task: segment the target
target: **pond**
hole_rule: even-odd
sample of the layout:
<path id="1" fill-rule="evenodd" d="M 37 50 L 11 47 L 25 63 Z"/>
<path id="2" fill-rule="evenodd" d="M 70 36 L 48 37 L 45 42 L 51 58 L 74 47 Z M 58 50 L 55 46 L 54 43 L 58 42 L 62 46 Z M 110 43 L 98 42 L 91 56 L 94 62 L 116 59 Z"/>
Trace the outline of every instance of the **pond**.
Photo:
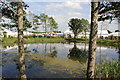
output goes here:
<path id="1" fill-rule="evenodd" d="M 26 72 L 27 78 L 75 78 L 81 78 L 85 77 L 86 73 L 87 60 L 88 54 L 88 44 L 82 43 L 39 43 L 36 44 L 26 44 L 24 45 L 25 53 L 25 60 Z M 20 72 L 18 66 L 18 55 L 17 51 L 18 49 L 17 45 L 13 45 L 15 46 L 1 46 L 2 52 L 2 65 L 0 65 L 1 68 L 2 66 L 2 77 L 5 78 L 18 78 L 20 74 Z M 118 53 L 118 49 L 114 47 L 111 47 L 97 46 L 96 63 L 97 64 L 99 64 L 104 60 L 108 61 L 113 60 L 119 60 L 120 58 L 120 54 Z"/>

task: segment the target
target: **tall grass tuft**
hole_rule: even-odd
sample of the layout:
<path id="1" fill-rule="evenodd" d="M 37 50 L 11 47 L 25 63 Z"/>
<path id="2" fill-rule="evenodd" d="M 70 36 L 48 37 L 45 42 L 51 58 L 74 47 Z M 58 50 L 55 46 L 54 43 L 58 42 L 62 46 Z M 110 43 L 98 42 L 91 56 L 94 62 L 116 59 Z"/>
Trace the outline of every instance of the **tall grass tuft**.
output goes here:
<path id="1" fill-rule="evenodd" d="M 107 62 L 103 61 L 101 64 L 97 65 L 96 66 L 95 70 L 96 78 L 120 78 L 120 61 L 115 61 Z"/>

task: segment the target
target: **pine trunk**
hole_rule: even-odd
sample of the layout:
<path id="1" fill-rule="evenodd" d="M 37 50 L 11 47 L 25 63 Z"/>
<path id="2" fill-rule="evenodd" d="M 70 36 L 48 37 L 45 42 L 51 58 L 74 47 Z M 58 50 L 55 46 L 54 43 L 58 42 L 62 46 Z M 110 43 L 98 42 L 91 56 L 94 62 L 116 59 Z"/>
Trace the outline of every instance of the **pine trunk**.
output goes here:
<path id="1" fill-rule="evenodd" d="M 96 50 L 96 43 L 97 35 L 98 21 L 98 2 L 91 2 L 91 28 L 90 35 L 89 48 L 89 53 L 88 60 L 87 73 L 87 78 L 89 79 L 91 79 L 89 78 L 94 79 L 94 72 L 95 64 Z"/>
<path id="2" fill-rule="evenodd" d="M 23 79 L 23 78 L 26 79 L 26 75 L 25 72 L 26 72 L 25 68 L 25 64 L 24 51 L 24 45 L 23 32 L 23 9 L 22 0 L 19 0 L 18 5 L 18 48 L 19 56 L 19 60 L 20 74 L 20 78 Z"/>

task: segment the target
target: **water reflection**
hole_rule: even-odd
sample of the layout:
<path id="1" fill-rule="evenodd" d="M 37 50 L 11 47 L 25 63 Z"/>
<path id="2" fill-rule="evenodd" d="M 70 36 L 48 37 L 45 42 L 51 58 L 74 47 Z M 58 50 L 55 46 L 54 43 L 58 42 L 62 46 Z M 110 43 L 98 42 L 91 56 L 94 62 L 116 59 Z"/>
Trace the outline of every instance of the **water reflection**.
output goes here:
<path id="1" fill-rule="evenodd" d="M 84 59 L 85 63 L 87 59 L 87 55 L 88 51 L 87 51 L 85 46 L 85 49 L 81 49 L 77 48 L 76 43 L 74 43 L 74 47 L 73 48 L 69 50 L 68 58 L 74 60 L 79 60 L 77 61 L 82 62 Z"/>
<path id="2" fill-rule="evenodd" d="M 120 46 L 118 50 L 119 58 L 119 62 L 120 60 Z"/>
<path id="3" fill-rule="evenodd" d="M 18 53 L 19 58 L 18 61 L 19 61 L 18 65 L 18 69 L 20 73 L 20 78 L 25 80 L 27 78 L 26 73 L 25 60 L 25 53 L 24 52 L 22 53 Z M 20 50 L 19 48 L 18 52 Z M 24 51 L 24 46 L 23 49 Z"/>
<path id="4" fill-rule="evenodd" d="M 50 43 L 50 50 L 49 57 L 55 58 L 56 56 L 57 58 L 57 53 L 58 53 L 56 49 L 56 47 L 54 47 L 52 48 Z"/>
<path id="5" fill-rule="evenodd" d="M 24 54 L 21 56 L 15 53 L 17 53 L 18 49 L 16 46 L 11 47 L 6 47 L 6 50 L 4 47 L 4 52 L 5 52 L 3 56 L 3 76 L 5 77 L 9 77 L 16 78 L 16 75 L 20 75 L 20 72 L 22 75 L 27 74 L 28 79 L 29 78 L 40 78 L 47 77 L 51 78 L 66 77 L 68 78 L 73 77 L 83 77 L 85 76 L 86 66 L 87 53 L 88 48 L 88 44 L 80 43 L 69 43 L 71 44 L 63 43 L 65 44 L 59 43 L 45 43 L 41 44 L 28 44 L 24 45 L 25 54 Z M 96 60 L 97 58 L 97 63 L 98 63 L 100 59 L 100 54 L 102 58 L 102 59 L 106 59 L 108 57 L 109 57 L 108 59 L 113 59 L 117 60 L 120 59 L 119 53 L 120 52 L 116 51 L 116 48 L 106 47 L 101 46 L 100 48 L 98 45 L 97 51 L 97 55 Z M 20 71 L 16 70 L 16 65 L 17 63 L 17 66 L 21 66 L 19 67 L 17 67 Z M 19 61 L 22 61 L 20 64 Z M 25 63 L 26 65 L 26 70 L 25 67 Z M 101 49 L 101 51 L 98 50 Z M 21 68 L 21 70 L 19 69 Z M 21 59 L 23 60 L 20 60 Z"/>

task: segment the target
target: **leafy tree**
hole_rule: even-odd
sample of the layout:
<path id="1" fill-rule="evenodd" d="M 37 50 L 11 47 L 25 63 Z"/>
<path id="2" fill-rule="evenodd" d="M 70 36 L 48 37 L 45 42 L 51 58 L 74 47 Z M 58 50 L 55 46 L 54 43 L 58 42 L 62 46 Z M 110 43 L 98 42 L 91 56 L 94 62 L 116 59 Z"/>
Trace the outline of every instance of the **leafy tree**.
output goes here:
<path id="1" fill-rule="evenodd" d="M 54 17 L 49 17 L 49 21 L 50 31 L 54 31 L 53 30 L 58 28 L 58 24 L 56 22 L 53 18 Z"/>
<path id="2" fill-rule="evenodd" d="M 47 23 L 49 18 L 47 17 L 49 16 L 43 13 L 42 14 L 41 13 L 39 17 L 42 23 L 43 27 L 44 28 L 46 33 L 47 33 Z"/>
<path id="3" fill-rule="evenodd" d="M 70 31 L 71 29 L 74 34 L 74 38 L 75 40 L 77 36 L 81 31 L 82 33 L 83 26 L 82 28 L 81 20 L 77 18 L 72 18 L 72 20 L 71 18 L 68 24 L 69 28 L 70 26 Z"/>
<path id="4" fill-rule="evenodd" d="M 58 24 L 56 22 L 53 17 L 50 17 L 44 13 L 41 13 L 40 16 L 35 15 L 34 17 L 34 21 L 33 19 L 35 25 L 36 25 L 34 28 L 35 30 L 41 26 L 38 25 L 42 25 L 45 30 L 46 34 L 48 32 L 48 28 L 50 28 L 50 31 L 54 31 L 53 30 L 58 28 Z"/>
<path id="5" fill-rule="evenodd" d="M 23 6 L 25 8 L 26 7 L 22 1 L 23 0 L 19 0 L 19 2 L 9 2 L 7 1 L 6 3 L 2 1 L 1 0 L 2 4 L 2 9 L 1 7 L 2 11 L 2 15 L 9 17 L 11 19 L 18 21 L 18 47 L 19 59 L 19 63 L 20 67 L 19 65 L 20 69 L 20 79 L 26 79 L 26 77 L 25 70 L 26 72 L 25 68 L 25 64 L 23 63 L 25 63 L 24 52 L 24 47 L 23 32 L 23 28 L 24 30 L 23 25 Z"/>
<path id="6" fill-rule="evenodd" d="M 14 27 L 18 28 L 15 26 L 18 25 L 17 18 L 18 20 L 18 16 L 17 13 L 18 15 L 17 9 L 18 11 L 18 2 L 13 2 L 7 1 L 4 3 L 5 2 L 1 2 L 4 4 L 0 4 L 1 6 L 2 17 L 3 16 L 7 16 L 5 17 L 10 18 L 13 23 L 14 23 L 16 24 L 9 27 L 8 25 L 8 28 L 16 28 Z M 23 17 L 23 22 L 24 30 L 28 29 L 26 28 L 30 28 L 33 26 L 31 24 L 26 17 L 27 16 L 24 16 Z M 23 2 L 22 1 L 23 8 L 26 9 L 28 8 L 26 7 L 30 7 L 28 5 Z M 23 13 L 25 15 L 26 13 L 24 10 Z M 3 27 L 4 27 L 4 26 L 3 25 Z"/>
<path id="7" fill-rule="evenodd" d="M 120 6 L 120 1 L 118 2 L 112 2 L 102 1 L 104 2 L 100 2 L 99 9 L 99 14 L 98 12 L 99 16 L 99 17 L 98 21 L 111 20 L 111 21 L 115 19 L 116 18 L 120 19 L 120 15 L 119 17 L 120 13 L 120 8 L 119 4 Z"/>
<path id="8" fill-rule="evenodd" d="M 86 32 L 89 31 L 90 25 L 87 19 L 82 18 L 81 21 L 81 25 L 82 23 L 83 30 L 85 34 L 85 39 L 86 37 Z"/>
<path id="9" fill-rule="evenodd" d="M 36 15 L 34 15 L 33 19 L 33 23 L 34 25 L 33 30 L 37 30 L 40 26 L 42 23 L 40 21 L 40 17 Z"/>
<path id="10" fill-rule="evenodd" d="M 89 49 L 89 55 L 88 60 L 87 73 L 87 77 L 88 79 L 92 78 L 93 80 L 94 76 L 95 61 L 96 49 L 96 37 L 97 39 L 96 34 L 97 36 L 98 21 L 103 21 L 109 19 L 112 21 L 114 18 L 118 18 L 118 24 L 120 21 L 120 15 L 119 17 L 120 13 L 120 2 L 105 2 L 107 1 L 100 2 L 100 5 L 98 2 L 94 2 L 95 1 L 93 0 L 92 0 L 93 2 L 92 1 L 91 3 L 92 7 L 91 5 L 91 29 L 90 34 Z M 98 16 L 99 13 L 99 18 Z"/>

